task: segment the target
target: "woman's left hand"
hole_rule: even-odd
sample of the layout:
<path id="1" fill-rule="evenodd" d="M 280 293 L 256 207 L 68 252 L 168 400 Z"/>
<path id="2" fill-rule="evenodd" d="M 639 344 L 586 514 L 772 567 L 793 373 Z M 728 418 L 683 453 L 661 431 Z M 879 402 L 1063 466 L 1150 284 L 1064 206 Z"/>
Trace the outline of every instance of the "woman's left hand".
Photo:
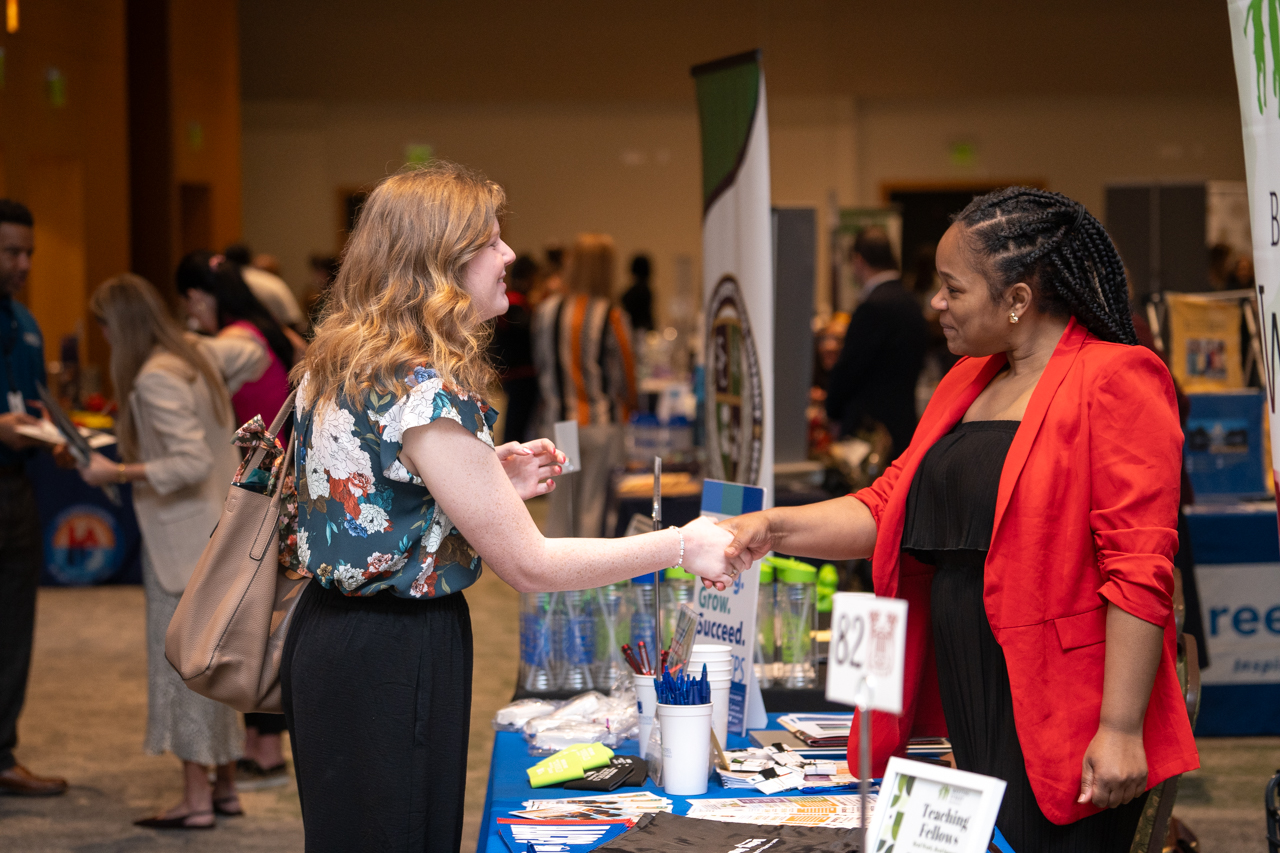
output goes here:
<path id="1" fill-rule="evenodd" d="M 1113 808 L 1128 802 L 1141 794 L 1146 788 L 1148 770 L 1141 730 L 1134 732 L 1119 731 L 1103 725 L 1099 729 L 1086 751 L 1083 761 L 1083 773 L 1078 803 L 1091 802 L 1101 808 Z"/>
<path id="2" fill-rule="evenodd" d="M 82 478 L 88 485 L 96 487 L 109 483 L 117 482 L 119 475 L 119 464 L 95 452 L 91 454 L 89 463 L 87 467 L 79 469 Z"/>
<path id="3" fill-rule="evenodd" d="M 549 478 L 559 475 L 566 457 L 556 449 L 549 439 L 536 439 L 527 443 L 509 442 L 496 447 L 497 456 L 505 472 L 523 501 L 550 492 L 555 488 L 555 481 Z"/>

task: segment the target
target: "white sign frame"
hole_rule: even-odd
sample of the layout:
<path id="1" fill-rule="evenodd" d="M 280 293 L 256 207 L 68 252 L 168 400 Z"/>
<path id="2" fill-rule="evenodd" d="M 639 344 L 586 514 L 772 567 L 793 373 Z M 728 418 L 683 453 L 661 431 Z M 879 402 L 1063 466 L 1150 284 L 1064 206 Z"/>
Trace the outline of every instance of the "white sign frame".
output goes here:
<path id="1" fill-rule="evenodd" d="M 562 474 L 577 472 L 581 470 L 581 462 L 579 436 L 579 426 L 576 420 L 557 421 L 553 426 L 554 443 L 557 449 L 567 458 L 562 467 Z"/>
<path id="2" fill-rule="evenodd" d="M 755 674 L 756 621 L 758 606 L 760 561 L 756 561 L 722 592 L 697 584 L 693 609 L 697 612 L 698 620 L 694 641 L 717 643 L 730 646 L 733 666 L 728 731 L 743 736 L 750 730 L 767 727 L 768 719 L 760 687 Z M 736 617 L 741 626 L 741 636 L 733 639 L 707 635 L 704 630 L 708 624 L 730 625 Z M 735 516 L 704 510 L 699 515 L 718 522 Z M 768 492 L 764 490 L 761 504 L 767 506 Z M 761 488 L 747 485 L 748 490 Z"/>
<path id="3" fill-rule="evenodd" d="M 897 821 L 898 834 L 893 840 L 893 853 L 987 853 L 1006 786 L 1005 780 L 943 766 L 894 757 L 889 761 L 867 834 L 867 847 L 877 849 L 886 831 L 893 833 Z M 940 835 L 950 835 L 955 826 L 945 820 L 932 819 L 927 830 L 923 813 L 915 814 L 915 805 L 929 802 L 920 798 L 915 788 L 931 789 L 936 786 L 949 799 L 956 789 L 978 794 L 978 804 L 969 810 L 963 836 L 951 844 L 937 837 L 919 838 L 920 833 L 936 830 Z M 955 806 L 935 802 L 935 813 L 954 815 Z M 900 782 L 911 786 L 911 790 L 898 791 Z M 917 830 L 917 839 L 906 837 L 913 830 Z"/>
<path id="4" fill-rule="evenodd" d="M 830 640 L 828 650 L 826 700 L 901 715 L 902 711 L 908 605 L 905 600 L 880 597 L 865 593 L 836 593 L 833 597 Z"/>

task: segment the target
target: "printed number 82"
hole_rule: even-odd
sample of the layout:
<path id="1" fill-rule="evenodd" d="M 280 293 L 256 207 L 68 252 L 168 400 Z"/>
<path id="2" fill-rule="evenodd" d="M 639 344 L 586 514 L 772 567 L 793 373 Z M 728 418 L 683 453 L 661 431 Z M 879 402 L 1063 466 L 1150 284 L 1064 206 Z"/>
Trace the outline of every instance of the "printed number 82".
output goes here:
<path id="1" fill-rule="evenodd" d="M 861 669 L 863 665 L 862 661 L 857 657 L 865 634 L 865 618 L 861 615 L 851 616 L 846 613 L 841 613 L 837 621 L 834 648 L 835 661 L 837 665 L 849 665 L 856 669 Z"/>

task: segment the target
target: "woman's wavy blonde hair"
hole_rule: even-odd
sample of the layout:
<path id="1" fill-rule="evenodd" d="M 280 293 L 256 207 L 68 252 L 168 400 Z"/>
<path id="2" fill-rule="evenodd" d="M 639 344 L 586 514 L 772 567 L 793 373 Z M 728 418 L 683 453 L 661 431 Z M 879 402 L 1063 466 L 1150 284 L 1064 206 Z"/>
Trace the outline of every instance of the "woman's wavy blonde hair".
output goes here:
<path id="1" fill-rule="evenodd" d="M 488 242 L 506 199 L 502 187 L 472 171 L 452 163 L 438 162 L 427 167 L 399 173 L 382 181 L 366 200 L 348 244 L 323 317 L 305 357 L 292 371 L 295 382 L 306 376 L 311 402 L 360 401 L 369 390 L 399 396 L 407 393 L 410 367 L 423 364 L 433 367 L 445 382 L 462 392 L 483 396 L 493 388 L 497 377 L 485 354 L 491 328 L 478 314 L 463 284 L 466 266 Z"/>
<path id="2" fill-rule="evenodd" d="M 110 372 L 119 404 L 117 438 L 124 461 L 138 461 L 138 434 L 130 399 L 138 373 L 157 348 L 166 350 L 186 363 L 189 370 L 184 377 L 189 383 L 202 376 L 210 389 L 216 418 L 222 426 L 231 423 L 232 406 L 222 375 L 195 345 L 194 336 L 188 336 L 170 315 L 154 287 L 144 279 L 131 273 L 124 273 L 107 280 L 94 291 L 89 302 L 90 311 L 109 329 L 111 340 Z"/>

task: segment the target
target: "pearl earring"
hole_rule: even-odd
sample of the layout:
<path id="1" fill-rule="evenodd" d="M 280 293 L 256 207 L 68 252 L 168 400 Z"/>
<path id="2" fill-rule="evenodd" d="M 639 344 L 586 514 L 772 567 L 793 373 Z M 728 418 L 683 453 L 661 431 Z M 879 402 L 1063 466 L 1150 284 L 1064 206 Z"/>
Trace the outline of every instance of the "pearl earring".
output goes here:
<path id="1" fill-rule="evenodd" d="M 1015 324 L 1019 322 L 1019 318 L 1017 314 L 1011 311 L 1010 314 L 1010 323 Z"/>

